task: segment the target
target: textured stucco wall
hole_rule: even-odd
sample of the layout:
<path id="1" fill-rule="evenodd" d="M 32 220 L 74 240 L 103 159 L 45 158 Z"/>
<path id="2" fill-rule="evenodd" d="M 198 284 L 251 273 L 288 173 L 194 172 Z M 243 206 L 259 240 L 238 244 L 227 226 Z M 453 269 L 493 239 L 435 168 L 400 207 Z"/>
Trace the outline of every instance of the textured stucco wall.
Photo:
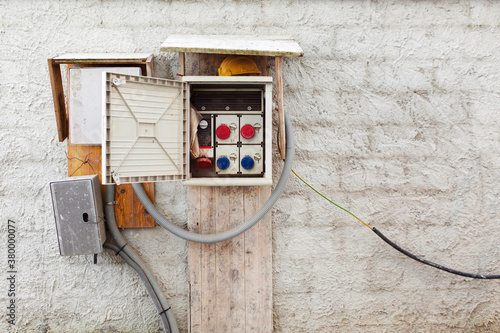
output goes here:
<path id="1" fill-rule="evenodd" d="M 295 169 L 319 189 L 416 254 L 459 269 L 488 273 L 500 272 L 499 182 L 500 176 L 500 3 L 492 1 L 325 1 L 287 1 L 200 1 L 0 1 L 0 310 L 0 331 L 62 332 L 66 331 L 131 332 L 158 331 L 161 324 L 138 276 L 113 255 L 101 255 L 99 264 L 93 266 L 91 257 L 59 257 L 48 183 L 66 177 L 66 143 L 58 143 L 46 59 L 67 52 L 155 52 L 158 77 L 175 78 L 177 55 L 159 53 L 159 46 L 170 33 L 292 35 L 304 49 L 305 57 L 284 59 L 285 102 L 294 124 L 297 147 Z M 403 257 L 379 240 L 371 231 L 306 188 L 293 177 L 273 211 L 274 328 L 276 332 L 381 331 L 500 331 L 500 287 L 498 281 L 477 281 L 443 273 Z M 186 242 L 158 229 L 125 231 L 125 235 L 142 254 L 162 284 L 180 325 L 186 332 L 188 301 Z M 6 324 L 6 222 L 9 217 L 18 222 L 17 326 Z M 186 225 L 186 191 L 180 183 L 157 185 L 157 200 L 162 211 L 180 225 Z M 275 171 L 282 165 L 275 157 Z"/>

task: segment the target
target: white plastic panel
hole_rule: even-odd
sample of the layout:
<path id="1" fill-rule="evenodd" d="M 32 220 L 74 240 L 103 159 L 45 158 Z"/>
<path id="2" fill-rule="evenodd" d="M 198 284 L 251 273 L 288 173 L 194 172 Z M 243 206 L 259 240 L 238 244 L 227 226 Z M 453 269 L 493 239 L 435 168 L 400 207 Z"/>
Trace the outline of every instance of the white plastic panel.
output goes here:
<path id="1" fill-rule="evenodd" d="M 103 163 L 103 183 L 109 183 L 116 182 L 125 183 L 185 179 L 187 171 L 188 114 L 185 107 L 185 84 L 177 81 L 106 73 L 105 78 L 105 98 L 103 102 L 104 114 Z"/>
<path id="2" fill-rule="evenodd" d="M 228 177 L 224 178 L 220 177 L 221 178 L 191 178 L 183 182 L 183 185 L 190 186 L 261 186 L 272 185 L 272 179 L 255 177 L 249 177 L 245 178 L 239 177 L 230 178 Z"/>
<path id="3" fill-rule="evenodd" d="M 239 137 L 239 121 L 238 116 L 234 115 L 218 115 L 216 118 L 215 133 L 215 137 L 216 143 L 227 144 L 237 144 Z M 229 138 L 223 138 L 219 137 L 219 132 L 221 128 L 226 126 L 230 131 Z M 224 131 L 221 132 L 224 133 Z"/>
<path id="4" fill-rule="evenodd" d="M 246 175 L 253 174 L 251 175 L 260 174 L 263 172 L 264 158 L 263 151 L 261 146 L 253 145 L 245 145 L 240 148 L 240 170 L 242 174 Z M 253 162 L 253 167 L 249 169 L 245 169 L 243 166 L 243 158 L 250 158 Z"/>
<path id="5" fill-rule="evenodd" d="M 101 145 L 102 139 L 102 81 L 102 72 L 112 72 L 122 74 L 141 75 L 141 69 L 138 67 L 92 67 L 90 68 L 70 68 L 69 75 L 69 99 L 68 103 L 69 115 L 69 136 L 70 144 L 75 145 Z"/>
<path id="6" fill-rule="evenodd" d="M 251 143 L 254 144 L 259 144 L 263 142 L 264 125 L 263 121 L 263 117 L 259 115 L 242 115 L 240 119 L 240 139 L 243 144 Z M 245 138 L 242 132 L 245 130 L 244 126 L 251 126 L 254 131 L 254 135 L 250 138 Z"/>
<path id="7" fill-rule="evenodd" d="M 185 76 L 181 77 L 182 82 L 187 82 L 191 84 L 227 84 L 229 83 L 237 85 L 244 84 L 251 84 L 272 83 L 274 79 L 270 76 Z"/>
<path id="8" fill-rule="evenodd" d="M 216 174 L 232 175 L 236 175 L 239 170 L 239 148 L 235 145 L 223 145 L 225 146 L 220 146 L 216 148 L 216 156 L 215 160 L 216 168 Z M 219 167 L 219 163 L 224 163 L 224 159 L 230 163 L 226 169 L 222 169 Z"/>

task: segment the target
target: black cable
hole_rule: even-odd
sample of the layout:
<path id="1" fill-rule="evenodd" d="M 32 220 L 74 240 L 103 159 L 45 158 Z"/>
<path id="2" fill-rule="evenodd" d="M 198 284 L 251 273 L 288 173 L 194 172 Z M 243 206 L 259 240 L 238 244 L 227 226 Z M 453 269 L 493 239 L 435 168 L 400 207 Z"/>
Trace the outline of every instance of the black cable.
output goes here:
<path id="1" fill-rule="evenodd" d="M 168 320 L 166 316 L 166 311 L 170 310 L 170 308 L 165 310 L 163 309 L 159 299 L 146 275 L 139 265 L 129 257 L 126 253 L 122 251 L 123 247 L 121 248 L 114 244 L 107 242 L 103 243 L 103 247 L 111 250 L 115 252 L 115 255 L 120 255 L 125 262 L 132 268 L 137 272 L 141 279 L 144 283 L 147 290 L 152 299 L 155 306 L 162 321 L 163 326 L 166 333 L 170 332 L 170 328 L 168 324 Z"/>
<path id="2" fill-rule="evenodd" d="M 436 268 L 450 273 L 467 277 L 478 279 L 499 279 L 500 275 L 488 275 L 476 274 L 468 273 L 452 269 L 446 267 L 426 260 L 418 257 L 415 255 L 403 249 L 394 243 L 385 236 L 378 230 L 374 227 L 372 227 L 373 232 L 388 244 L 403 254 L 413 259 L 422 263 Z"/>

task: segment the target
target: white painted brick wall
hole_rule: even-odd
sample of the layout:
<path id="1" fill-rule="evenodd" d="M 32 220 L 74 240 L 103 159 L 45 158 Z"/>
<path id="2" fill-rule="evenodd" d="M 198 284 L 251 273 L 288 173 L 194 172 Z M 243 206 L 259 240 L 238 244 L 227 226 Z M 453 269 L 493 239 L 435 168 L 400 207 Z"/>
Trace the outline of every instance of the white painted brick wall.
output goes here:
<path id="1" fill-rule="evenodd" d="M 6 253 L 6 218 L 18 220 L 18 254 L 19 258 L 17 326 L 8 326 L 1 311 L 0 331 L 37 332 L 147 332 L 161 329 L 151 301 L 137 276 L 113 255 L 100 256 L 99 265 L 93 265 L 90 257 L 59 257 L 48 182 L 66 177 L 65 143 L 58 143 L 46 59 L 67 52 L 155 52 L 155 68 L 159 77 L 172 78 L 177 71 L 176 54 L 159 54 L 159 47 L 170 33 L 292 35 L 304 49 L 305 57 L 284 60 L 285 102 L 296 132 L 297 155 L 294 168 L 317 188 L 419 256 L 470 272 L 500 273 L 499 183 L 500 173 L 500 3 L 484 1 L 273 1 L 209 2 L 133 1 L 0 1 L 0 220 L 0 253 Z M 276 332 L 385 331 L 500 331 L 500 291 L 498 282 L 472 280 L 444 273 L 405 258 L 387 246 L 363 225 L 314 194 L 293 177 L 273 211 L 274 267 L 274 324 Z M 171 303 L 180 326 L 187 332 L 187 244 L 158 227 L 153 230 L 129 230 L 124 233 L 152 267 Z M 159 208 L 179 225 L 186 225 L 186 192 L 180 183 L 157 185 Z M 6 306 L 6 279 L 0 278 L 0 307 Z M 282 167 L 275 156 L 275 171 Z M 0 269 L 6 271 L 5 256 Z"/>

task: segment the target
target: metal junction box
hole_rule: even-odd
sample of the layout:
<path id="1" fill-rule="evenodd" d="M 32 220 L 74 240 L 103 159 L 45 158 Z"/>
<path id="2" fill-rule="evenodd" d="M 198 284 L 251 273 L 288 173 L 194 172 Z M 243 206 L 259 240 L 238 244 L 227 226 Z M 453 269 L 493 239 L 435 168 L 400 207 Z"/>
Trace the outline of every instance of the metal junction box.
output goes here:
<path id="1" fill-rule="evenodd" d="M 184 76 L 181 81 L 108 73 L 103 75 L 103 140 L 102 145 L 103 183 L 120 183 L 183 180 L 185 185 L 204 186 L 219 186 L 272 185 L 272 122 L 271 118 L 272 102 L 272 77 L 262 76 Z M 191 155 L 193 136 L 197 137 L 199 156 Z M 196 134 L 190 134 L 191 128 L 197 128 Z"/>
<path id="2" fill-rule="evenodd" d="M 90 176 L 72 177 L 62 181 L 51 182 L 50 185 L 60 252 L 61 255 L 81 255 L 98 253 L 102 251 L 102 245 L 106 238 L 105 234 L 103 209 L 100 185 L 98 174 Z"/>

